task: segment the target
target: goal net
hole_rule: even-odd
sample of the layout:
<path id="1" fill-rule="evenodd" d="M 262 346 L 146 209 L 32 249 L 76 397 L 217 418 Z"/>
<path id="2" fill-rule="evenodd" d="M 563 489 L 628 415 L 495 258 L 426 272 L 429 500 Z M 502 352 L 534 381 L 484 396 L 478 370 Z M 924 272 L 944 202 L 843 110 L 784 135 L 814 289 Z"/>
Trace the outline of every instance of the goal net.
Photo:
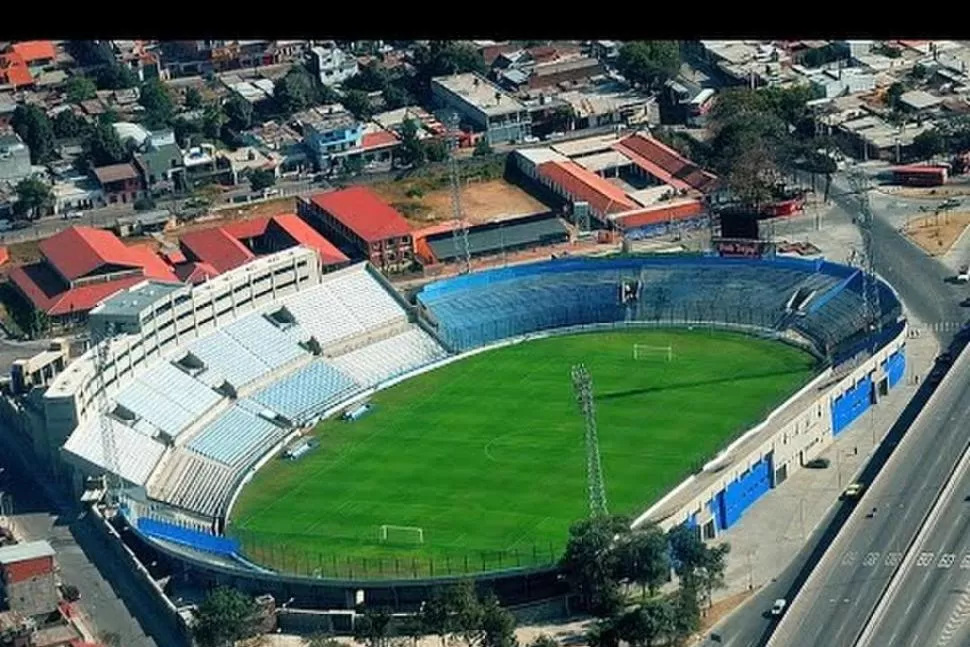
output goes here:
<path id="1" fill-rule="evenodd" d="M 380 528 L 380 542 L 388 543 L 424 544 L 424 539 L 423 529 L 419 527 L 391 525 L 382 525 Z"/>
<path id="2" fill-rule="evenodd" d="M 672 361 L 672 345 L 661 346 L 638 344 L 633 344 L 633 356 L 634 360 L 659 360 L 668 362 Z"/>

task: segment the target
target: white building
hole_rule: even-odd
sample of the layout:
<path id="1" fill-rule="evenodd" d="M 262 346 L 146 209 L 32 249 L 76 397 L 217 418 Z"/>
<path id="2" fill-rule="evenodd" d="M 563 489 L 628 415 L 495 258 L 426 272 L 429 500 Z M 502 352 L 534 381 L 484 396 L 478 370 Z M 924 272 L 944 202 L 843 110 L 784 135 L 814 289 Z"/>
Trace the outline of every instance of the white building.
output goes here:
<path id="1" fill-rule="evenodd" d="M 322 83 L 329 86 L 340 84 L 358 73 L 359 67 L 357 59 L 336 47 L 312 47 L 310 51 L 310 58 L 313 69 Z"/>

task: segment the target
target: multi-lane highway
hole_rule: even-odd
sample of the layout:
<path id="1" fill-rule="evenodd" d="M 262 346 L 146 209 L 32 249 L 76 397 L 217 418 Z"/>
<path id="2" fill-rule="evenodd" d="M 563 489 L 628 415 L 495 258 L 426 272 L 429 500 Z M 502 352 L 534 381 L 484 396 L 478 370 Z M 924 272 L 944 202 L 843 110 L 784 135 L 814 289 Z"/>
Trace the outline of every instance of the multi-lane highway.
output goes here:
<path id="1" fill-rule="evenodd" d="M 961 646 L 970 644 L 970 564 L 970 515 L 967 510 L 970 487 L 970 471 L 965 470 L 957 474 L 946 495 L 941 501 L 932 521 L 925 527 L 899 572 L 859 647 L 890 645 L 902 647 L 920 647 L 927 644 L 936 647 Z"/>
<path id="2" fill-rule="evenodd" d="M 787 616 L 781 621 L 771 643 L 788 647 L 811 646 L 849 647 L 854 644 L 908 548 L 915 537 L 941 489 L 948 480 L 967 443 L 966 429 L 970 419 L 970 355 L 958 360 L 959 365 L 941 385 L 870 489 L 862 497 L 844 529 L 819 564 Z"/>

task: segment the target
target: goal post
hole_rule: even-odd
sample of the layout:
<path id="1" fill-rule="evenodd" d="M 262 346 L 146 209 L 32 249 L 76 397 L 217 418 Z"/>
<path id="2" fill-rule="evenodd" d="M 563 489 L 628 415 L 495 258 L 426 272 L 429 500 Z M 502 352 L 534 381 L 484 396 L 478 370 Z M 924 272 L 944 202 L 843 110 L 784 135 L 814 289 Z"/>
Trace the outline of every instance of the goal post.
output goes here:
<path id="1" fill-rule="evenodd" d="M 661 359 L 667 362 L 673 361 L 672 345 L 662 346 L 639 344 L 633 344 L 633 360 Z"/>
<path id="2" fill-rule="evenodd" d="M 379 536 L 381 542 L 420 544 L 424 544 L 424 535 L 423 528 L 412 526 L 390 525 L 381 525 Z"/>

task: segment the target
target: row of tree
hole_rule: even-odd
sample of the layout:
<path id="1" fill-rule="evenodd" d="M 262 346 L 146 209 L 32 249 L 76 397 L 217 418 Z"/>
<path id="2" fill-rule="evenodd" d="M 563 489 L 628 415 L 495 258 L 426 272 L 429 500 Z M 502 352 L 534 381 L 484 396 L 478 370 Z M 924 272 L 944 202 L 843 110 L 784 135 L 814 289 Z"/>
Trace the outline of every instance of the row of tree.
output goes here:
<path id="1" fill-rule="evenodd" d="M 593 647 L 617 647 L 620 639 L 632 645 L 650 645 L 657 641 L 677 645 L 698 630 L 702 608 L 711 605 L 713 591 L 723 586 L 728 544 L 711 547 L 701 541 L 696 531 L 681 525 L 664 534 L 656 525 L 645 525 L 632 530 L 629 518 L 621 516 L 595 516 L 572 525 L 562 566 L 573 591 L 578 595 L 587 611 L 599 618 L 587 637 Z"/>

